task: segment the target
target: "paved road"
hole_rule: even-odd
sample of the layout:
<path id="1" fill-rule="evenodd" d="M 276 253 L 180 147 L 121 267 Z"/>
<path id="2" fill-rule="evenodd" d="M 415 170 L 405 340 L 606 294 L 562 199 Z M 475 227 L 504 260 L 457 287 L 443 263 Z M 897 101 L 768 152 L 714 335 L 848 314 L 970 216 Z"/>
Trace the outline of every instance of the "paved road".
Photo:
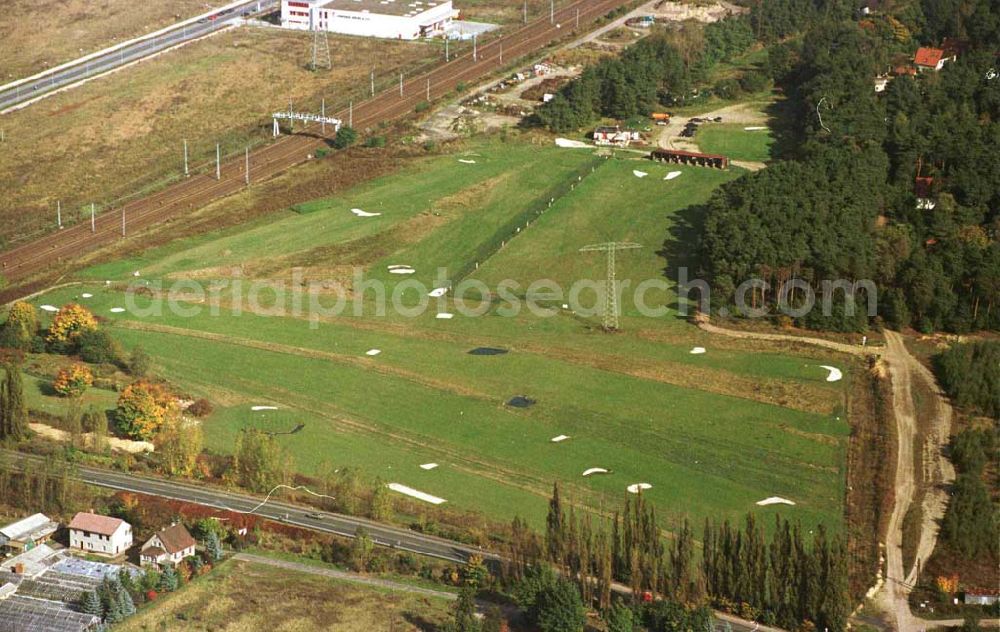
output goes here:
<path id="1" fill-rule="evenodd" d="M 276 501 L 269 501 L 266 505 L 255 511 L 255 515 L 307 529 L 349 537 L 353 537 L 359 527 L 364 527 L 376 544 L 454 562 L 463 563 L 474 553 L 487 559 L 499 559 L 495 556 L 478 548 L 351 516 L 322 512 L 322 518 L 311 518 L 308 514 L 318 510 Z M 220 509 L 246 513 L 258 505 L 261 498 L 211 487 L 87 467 L 79 467 L 78 479 L 97 486 L 118 490 L 148 494 Z M 6 450 L 0 450 L 9 463 L 27 466 L 44 464 L 42 458 Z"/>
<path id="2" fill-rule="evenodd" d="M 139 40 L 115 50 L 50 74 L 7 89 L 0 92 L 0 112 L 22 103 L 36 99 L 48 93 L 139 60 L 167 49 L 228 27 L 239 17 L 278 5 L 278 0 L 250 0 L 214 20 L 207 20 L 184 25 L 153 38 Z"/>

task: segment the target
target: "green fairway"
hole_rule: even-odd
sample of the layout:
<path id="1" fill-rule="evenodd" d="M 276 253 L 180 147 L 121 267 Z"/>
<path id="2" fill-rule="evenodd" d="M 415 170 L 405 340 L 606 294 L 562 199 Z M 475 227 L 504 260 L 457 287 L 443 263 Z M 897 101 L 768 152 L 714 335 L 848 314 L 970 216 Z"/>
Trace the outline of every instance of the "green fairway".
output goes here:
<path id="1" fill-rule="evenodd" d="M 700 126 L 696 135 L 695 140 L 703 152 L 726 155 L 732 160 L 744 161 L 763 162 L 770 160 L 770 148 L 774 141 L 769 130 L 746 130 L 743 124 L 720 124 L 712 123 Z"/>
<path id="2" fill-rule="evenodd" d="M 526 287 L 545 277 L 567 288 L 580 279 L 602 279 L 604 254 L 577 252 L 591 242 L 631 240 L 644 247 L 619 255 L 618 278 L 634 286 L 647 279 L 660 280 L 686 248 L 681 211 L 739 173 L 682 167 L 680 178 L 663 180 L 669 168 L 625 155 L 595 163 L 592 153 L 486 140 L 457 155 L 421 160 L 398 174 L 253 225 L 201 237 L 84 271 L 85 284 L 53 291 L 35 301 L 60 305 L 76 299 L 100 315 L 127 349 L 141 344 L 155 358 L 154 370 L 191 396 L 207 396 L 217 407 L 203 425 L 208 449 L 229 453 L 241 428 L 251 426 L 284 433 L 304 423 L 302 431 L 280 436 L 301 472 L 313 473 L 325 462 L 359 467 L 367 476 L 404 484 L 446 499 L 454 508 L 479 510 L 504 520 L 518 513 L 541 525 L 552 481 L 561 480 L 572 502 L 598 510 L 616 505 L 630 483 L 651 483 L 647 496 L 671 514 L 735 519 L 751 509 L 768 516 L 779 509 L 755 507 L 754 502 L 775 494 L 797 502 L 780 513 L 838 529 L 842 516 L 845 449 L 849 428 L 843 416 L 844 383 L 828 384 L 820 364 L 838 363 L 848 376 L 856 369 L 839 356 L 757 346 L 711 337 L 678 318 L 671 283 L 645 296 L 646 307 L 663 308 L 658 316 L 643 315 L 631 293 L 623 299 L 625 332 L 610 337 L 594 328 L 600 318 L 560 308 L 559 300 L 540 301 L 551 316 L 524 309 L 508 315 L 494 302 L 478 318 L 463 312 L 451 295 L 429 300 L 423 313 L 375 315 L 369 293 L 359 304 L 364 310 L 314 318 L 294 311 L 295 298 L 268 299 L 281 315 L 236 314 L 249 298 L 226 287 L 216 310 L 202 297 L 184 296 L 173 311 L 156 298 L 123 296 L 119 283 L 137 280 L 155 287 L 160 281 L 226 278 L 235 266 L 244 278 L 285 279 L 295 267 L 312 276 L 347 277 L 344 268 L 357 266 L 391 290 L 404 282 L 386 266 L 405 263 L 417 271 L 406 279 L 432 286 L 437 266 L 453 269 L 479 262 L 471 278 L 491 289 L 506 279 Z M 484 256 L 496 239 L 540 204 L 544 211 L 513 231 L 494 255 Z M 503 356 L 475 356 L 467 352 L 483 345 L 510 350 Z M 521 394 L 537 402 L 527 409 L 509 407 L 506 401 Z M 581 476 L 591 466 L 609 469 L 610 475 Z M 383 214 L 356 218 L 350 208 Z M 276 411 L 250 411 L 254 405 L 278 406 Z M 691 355 L 692 346 L 708 347 L 706 355 Z M 449 321 L 434 317 L 444 310 L 456 316 Z M 440 465 L 430 472 L 418 468 L 429 461 Z"/>

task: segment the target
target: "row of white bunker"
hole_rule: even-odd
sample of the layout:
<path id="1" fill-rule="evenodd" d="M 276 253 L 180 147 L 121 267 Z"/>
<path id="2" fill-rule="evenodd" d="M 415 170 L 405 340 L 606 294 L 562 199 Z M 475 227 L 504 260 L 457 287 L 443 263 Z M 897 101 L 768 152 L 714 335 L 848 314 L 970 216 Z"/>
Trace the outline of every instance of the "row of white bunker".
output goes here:
<path id="1" fill-rule="evenodd" d="M 281 23 L 283 27 L 301 30 L 324 31 L 349 35 L 409 40 L 443 35 L 458 14 L 453 7 L 452 0 L 281 0 Z"/>

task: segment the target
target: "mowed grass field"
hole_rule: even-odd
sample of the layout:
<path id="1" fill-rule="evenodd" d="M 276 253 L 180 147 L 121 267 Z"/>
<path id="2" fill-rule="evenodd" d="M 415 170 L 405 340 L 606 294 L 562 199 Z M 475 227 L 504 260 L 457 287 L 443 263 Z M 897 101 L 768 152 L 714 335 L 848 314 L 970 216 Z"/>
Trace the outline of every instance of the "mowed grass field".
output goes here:
<path id="1" fill-rule="evenodd" d="M 820 364 L 839 364 L 848 376 L 854 368 L 837 356 L 712 338 L 677 318 L 669 286 L 647 302 L 667 309 L 660 317 L 645 317 L 626 299 L 623 333 L 608 336 L 597 329 L 599 319 L 556 307 L 549 316 L 525 309 L 506 317 L 496 302 L 480 317 L 465 316 L 450 296 L 430 300 L 422 314 L 375 313 L 375 291 L 356 292 L 349 271 L 355 265 L 386 284 L 386 295 L 415 281 L 432 288 L 437 266 L 460 266 L 508 220 L 544 197 L 559 178 L 572 178 L 594 161 L 590 153 L 519 142 L 482 141 L 457 154 L 421 160 L 397 174 L 254 225 L 189 240 L 81 272 L 83 285 L 55 291 L 36 300 L 57 306 L 76 299 L 95 311 L 127 349 L 142 344 L 155 358 L 156 370 L 191 395 L 209 397 L 218 407 L 204 425 L 208 448 L 226 454 L 244 426 L 284 432 L 305 423 L 303 431 L 280 438 L 301 472 L 314 473 L 323 462 L 360 467 L 369 477 L 402 483 L 443 498 L 456 508 L 478 510 L 503 520 L 519 514 L 541 525 L 552 481 L 560 480 L 572 502 L 598 512 L 617 506 L 630 483 L 651 483 L 647 496 L 670 515 L 737 519 L 749 510 L 772 515 L 776 508 L 757 508 L 754 502 L 775 494 L 796 501 L 783 514 L 836 529 L 841 522 L 847 421 L 843 417 L 844 383 L 828 384 Z M 664 182 L 665 168 L 626 155 L 596 162 L 593 170 L 479 268 L 474 278 L 488 285 L 507 278 L 526 284 L 545 276 L 564 283 L 603 276 L 602 256 L 576 252 L 593 241 L 632 239 L 649 246 L 621 256 L 620 279 L 656 278 L 668 265 L 657 242 L 684 221 L 679 212 L 737 173 L 683 168 L 681 177 Z M 194 283 L 239 277 L 290 281 L 294 266 L 309 280 L 348 280 L 344 301 L 360 296 L 360 314 L 324 315 L 314 320 L 294 310 L 294 299 L 263 292 L 257 302 L 286 308 L 284 315 L 233 314 L 250 303 L 247 290 L 220 289 L 216 316 L 207 297 L 194 295 Z M 176 310 L 154 308 L 159 299 L 123 296 L 120 284 L 134 281 L 165 292 L 172 282 L 183 283 Z M 391 264 L 413 265 L 412 282 L 386 273 Z M 467 353 L 480 345 L 505 348 L 506 355 L 477 356 Z M 530 409 L 511 408 L 504 403 L 519 394 L 537 401 Z M 412 288 L 403 294 L 406 307 L 417 305 L 423 295 Z M 355 218 L 350 208 L 383 213 L 374 217 Z M 581 477 L 591 467 L 605 467 L 611 474 Z M 338 293 L 329 288 L 321 299 L 331 305 Z M 277 405 L 276 411 L 250 411 L 253 405 Z M 707 347 L 705 355 L 691 355 L 692 346 Z M 429 461 L 440 465 L 430 472 L 418 467 Z M 444 311 L 456 314 L 450 321 L 434 317 Z M 631 170 L 642 169 L 650 176 L 636 179 Z"/>
<path id="2" fill-rule="evenodd" d="M 349 583 L 311 574 L 240 561 L 227 561 L 208 575 L 189 583 L 176 592 L 164 595 L 115 628 L 124 632 L 208 630 L 250 632 L 289 632 L 318 630 L 344 632 L 365 632 L 376 630 L 415 631 L 442 624 L 449 619 L 451 602 L 436 598 Z"/>
<path id="3" fill-rule="evenodd" d="M 738 124 L 717 124 L 713 123 L 700 126 L 696 135 L 695 140 L 700 148 L 707 153 L 714 153 L 729 156 L 731 160 L 762 162 L 770 160 L 770 148 L 773 143 L 773 138 L 768 130 L 745 130 L 746 125 Z"/>

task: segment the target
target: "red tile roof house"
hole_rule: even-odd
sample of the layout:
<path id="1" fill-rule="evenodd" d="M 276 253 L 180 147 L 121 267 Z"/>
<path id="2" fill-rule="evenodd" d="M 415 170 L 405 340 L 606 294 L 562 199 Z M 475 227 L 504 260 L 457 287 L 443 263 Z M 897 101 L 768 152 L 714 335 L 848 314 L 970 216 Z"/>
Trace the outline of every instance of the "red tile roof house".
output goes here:
<path id="1" fill-rule="evenodd" d="M 131 525 L 121 519 L 84 512 L 80 512 L 75 515 L 69 526 L 70 538 L 70 548 L 110 556 L 116 556 L 124 552 L 132 546 L 133 538 Z"/>
<path id="2" fill-rule="evenodd" d="M 931 70 L 937 71 L 941 69 L 946 61 L 955 61 L 956 57 L 954 53 L 947 55 L 944 50 L 938 48 L 924 47 L 920 47 L 916 52 L 914 59 L 914 64 L 920 71 Z"/>
<path id="3" fill-rule="evenodd" d="M 184 559 L 195 554 L 196 541 L 182 524 L 177 523 L 160 531 L 152 536 L 144 545 L 140 553 L 140 565 L 163 565 L 167 564 L 175 566 Z"/>

